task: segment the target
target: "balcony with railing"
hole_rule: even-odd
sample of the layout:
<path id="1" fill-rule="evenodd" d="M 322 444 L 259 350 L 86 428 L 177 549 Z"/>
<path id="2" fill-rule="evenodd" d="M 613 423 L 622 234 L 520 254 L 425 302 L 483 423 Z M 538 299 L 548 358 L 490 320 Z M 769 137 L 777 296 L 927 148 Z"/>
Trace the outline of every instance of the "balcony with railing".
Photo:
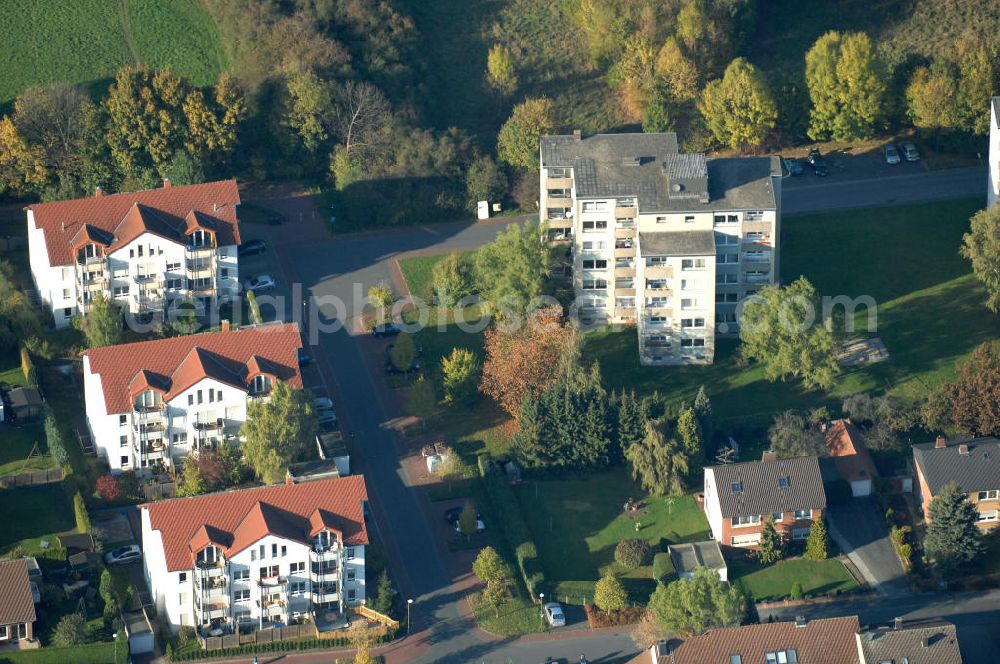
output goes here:
<path id="1" fill-rule="evenodd" d="M 661 263 L 654 263 L 652 264 L 647 264 L 644 269 L 645 276 L 649 278 L 673 278 L 673 267 L 669 265 Z"/>
<path id="2" fill-rule="evenodd" d="M 769 264 L 771 261 L 771 256 L 770 252 L 764 252 L 754 253 L 748 252 L 743 254 L 742 259 L 743 263 L 764 264 Z"/>
<path id="3" fill-rule="evenodd" d="M 198 432 L 209 431 L 218 431 L 224 427 L 224 418 L 217 418 L 215 419 L 194 421 L 192 424 L 193 429 Z"/>
<path id="4" fill-rule="evenodd" d="M 213 576 L 224 575 L 226 570 L 224 558 L 215 560 L 196 560 L 195 565 L 195 574 L 196 578 L 200 578 Z"/>
<path id="5" fill-rule="evenodd" d="M 770 282 L 770 278 L 768 274 L 760 273 L 745 273 L 743 276 L 743 283 L 748 284 L 767 284 Z"/>
<path id="6" fill-rule="evenodd" d="M 619 223 L 615 229 L 615 236 L 616 240 L 621 239 L 628 239 L 633 240 L 636 236 L 636 230 L 634 224 L 624 225 L 626 224 Z"/>

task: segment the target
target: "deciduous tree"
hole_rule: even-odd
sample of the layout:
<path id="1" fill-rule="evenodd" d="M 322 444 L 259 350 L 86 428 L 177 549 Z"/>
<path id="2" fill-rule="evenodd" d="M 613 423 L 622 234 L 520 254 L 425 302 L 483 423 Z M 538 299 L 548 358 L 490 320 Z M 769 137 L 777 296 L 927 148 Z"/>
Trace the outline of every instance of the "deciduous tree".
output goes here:
<path id="1" fill-rule="evenodd" d="M 506 175 L 489 155 L 476 158 L 469 166 L 466 172 L 466 209 L 471 212 L 477 212 L 479 201 L 500 202 L 507 190 L 508 184 Z"/>
<path id="2" fill-rule="evenodd" d="M 625 608 L 628 600 L 628 596 L 623 586 L 616 576 L 609 572 L 604 576 L 595 584 L 594 595 L 594 602 L 597 607 L 603 611 L 607 612 L 620 610 Z"/>
<path id="3" fill-rule="evenodd" d="M 686 56 L 676 38 L 672 36 L 667 38 L 657 55 L 654 67 L 656 74 L 665 86 L 667 91 L 672 99 L 681 102 L 693 100 L 698 93 L 699 72 L 695 63 Z"/>
<path id="4" fill-rule="evenodd" d="M 761 530 L 760 539 L 755 556 L 760 563 L 767 565 L 777 562 L 783 555 L 781 535 L 776 530 L 772 519 L 767 517 Z"/>
<path id="5" fill-rule="evenodd" d="M 710 629 L 739 625 L 744 610 L 745 598 L 739 589 L 723 582 L 716 571 L 700 565 L 695 569 L 691 579 L 680 579 L 665 586 L 659 585 L 650 598 L 648 609 L 652 612 L 661 628 L 672 634 L 688 636 L 700 634 Z"/>
<path id="6" fill-rule="evenodd" d="M 741 351 L 745 357 L 759 361 L 763 365 L 766 377 L 772 381 L 789 377 L 799 377 L 807 388 L 830 388 L 839 372 L 835 356 L 836 345 L 833 333 L 817 320 L 820 310 L 815 289 L 803 276 L 786 287 L 767 285 L 745 304 L 740 326 Z"/>
<path id="7" fill-rule="evenodd" d="M 914 125 L 919 129 L 939 131 L 956 129 L 960 122 L 959 110 L 957 103 L 958 80 L 952 64 L 944 60 L 936 60 L 932 67 L 920 67 L 915 70 L 906 91 L 908 113 Z"/>
<path id="8" fill-rule="evenodd" d="M 49 178 L 44 163 L 44 156 L 41 149 L 28 145 L 9 117 L 5 116 L 0 120 L 0 195 L 5 193 L 21 196 L 40 190 Z"/>
<path id="9" fill-rule="evenodd" d="M 489 49 L 487 60 L 487 83 L 504 97 L 512 93 L 518 87 L 518 80 L 509 49 L 500 44 L 495 44 Z"/>
<path id="10" fill-rule="evenodd" d="M 88 345 L 91 348 L 115 345 L 120 343 L 123 335 L 123 321 L 122 312 L 119 305 L 98 292 L 93 298 L 80 324 Z"/>
<path id="11" fill-rule="evenodd" d="M 685 478 L 689 469 L 689 462 L 681 446 L 675 440 L 666 440 L 660 424 L 649 420 L 646 424 L 646 436 L 640 443 L 634 443 L 624 450 L 625 457 L 631 466 L 633 478 L 639 480 L 644 490 L 656 496 L 671 495 L 675 496 L 682 495 L 686 489 Z"/>
<path id="12" fill-rule="evenodd" d="M 806 80 L 813 105 L 810 117 L 809 136 L 814 139 L 856 140 L 869 138 L 883 125 L 886 113 L 887 77 L 882 63 L 869 37 L 863 33 L 842 33 L 831 31 L 820 37 L 806 55 Z"/>
<path id="13" fill-rule="evenodd" d="M 481 582 L 486 583 L 493 581 L 504 581 L 509 578 L 510 572 L 506 564 L 496 551 L 492 546 L 486 546 L 480 551 L 475 560 L 472 567 L 473 572 Z"/>
<path id="14" fill-rule="evenodd" d="M 85 617 L 80 613 L 75 612 L 63 616 L 59 621 L 54 631 L 53 638 L 53 645 L 60 647 L 67 647 L 79 645 L 85 642 L 87 633 L 87 627 Z"/>
<path id="15" fill-rule="evenodd" d="M 556 128 L 555 110 L 551 101 L 546 98 L 531 98 L 515 106 L 510 117 L 501 128 L 497 140 L 497 155 L 500 160 L 516 168 L 537 172 L 539 168 L 539 136 L 552 134 Z"/>
<path id="16" fill-rule="evenodd" d="M 109 502 L 113 502 L 121 498 L 122 494 L 121 486 L 119 480 L 114 476 L 109 474 L 98 477 L 96 484 L 96 489 L 99 496 L 104 500 Z"/>
<path id="17" fill-rule="evenodd" d="M 943 385 L 931 400 L 947 404 L 945 419 L 966 434 L 978 436 L 1000 435 L 1000 353 L 995 342 L 985 342 L 974 349 L 969 359 L 959 366 L 954 380 Z"/>
<path id="18" fill-rule="evenodd" d="M 323 80 L 312 70 L 296 71 L 288 75 L 285 82 L 288 98 L 285 114 L 288 125 L 302 142 L 302 146 L 309 152 L 317 152 L 329 137 L 334 113 L 333 95 L 329 84 Z"/>
<path id="19" fill-rule="evenodd" d="M 704 439 L 700 424 L 693 408 L 685 408 L 677 419 L 676 431 L 688 462 L 690 475 L 699 475 L 705 461 Z"/>
<path id="20" fill-rule="evenodd" d="M 467 502 L 460 513 L 458 521 L 459 531 L 468 538 L 477 533 L 477 529 L 478 521 L 476 508 L 471 502 Z"/>
<path id="21" fill-rule="evenodd" d="M 945 576 L 950 576 L 963 566 L 973 561 L 983 553 L 984 549 L 981 535 L 977 526 L 978 512 L 975 506 L 968 501 L 964 492 L 954 483 L 949 483 L 943 487 L 933 499 L 928 510 L 929 522 L 927 526 L 924 544 L 927 555 L 933 560 Z"/>
<path id="22" fill-rule="evenodd" d="M 477 398 L 481 367 L 475 354 L 464 348 L 453 348 L 450 354 L 442 359 L 443 388 L 446 403 L 459 405 L 471 403 Z"/>
<path id="23" fill-rule="evenodd" d="M 397 336 L 389 355 L 390 361 L 397 370 L 404 372 L 410 371 L 413 366 L 417 356 L 416 346 L 411 334 L 407 333 L 401 333 Z"/>
<path id="24" fill-rule="evenodd" d="M 420 418 L 423 422 L 423 426 L 426 428 L 427 422 L 435 413 L 437 406 L 437 398 L 433 384 L 423 376 L 421 375 L 411 388 L 407 401 L 407 410 L 413 415 Z"/>
<path id="25" fill-rule="evenodd" d="M 963 234 L 963 243 L 960 249 L 961 255 L 970 261 L 976 278 L 982 283 L 986 292 L 986 307 L 994 313 L 1000 313 L 1000 205 L 977 212 L 971 219 L 970 232 Z"/>
<path id="26" fill-rule="evenodd" d="M 393 304 L 395 300 L 395 296 L 391 288 L 384 282 L 380 282 L 369 287 L 367 293 L 368 299 L 372 306 L 377 310 L 380 322 L 385 320 L 385 310 Z"/>
<path id="27" fill-rule="evenodd" d="M 244 440 L 241 447 L 247 463 L 254 473 L 266 483 L 281 482 L 284 478 L 288 465 L 301 456 L 314 442 L 317 430 L 317 423 L 310 393 L 305 390 L 295 389 L 280 381 L 273 386 L 269 401 L 253 400 L 247 405 L 247 417 L 240 432 Z"/>
<path id="28" fill-rule="evenodd" d="M 976 40 L 964 43 L 964 52 L 959 61 L 959 76 L 957 92 L 957 101 L 962 127 L 968 131 L 978 135 L 989 135 L 990 112 L 983 110 L 988 108 L 989 100 L 1000 88 L 1000 67 L 997 63 L 997 51 L 996 46 L 986 41 Z"/>
<path id="29" fill-rule="evenodd" d="M 432 282 L 434 294 L 440 306 L 452 308 L 460 305 L 467 298 L 473 294 L 475 287 L 474 265 L 471 259 L 456 252 L 453 252 L 436 263 L 432 270 Z"/>
<path id="30" fill-rule="evenodd" d="M 768 436 L 772 451 L 780 458 L 813 455 L 821 456 L 827 454 L 824 435 L 820 429 L 812 423 L 803 414 L 789 410 L 777 414 L 774 418 L 773 422 L 768 431 Z"/>
<path id="31" fill-rule="evenodd" d="M 341 86 L 335 94 L 333 122 L 334 132 L 347 157 L 358 162 L 369 172 L 389 149 L 394 121 L 391 107 L 385 95 L 373 83 L 350 81 Z"/>
<path id="32" fill-rule="evenodd" d="M 475 261 L 475 282 L 480 295 L 497 309 L 501 317 L 513 319 L 523 318 L 535 298 L 541 295 L 550 269 L 551 258 L 543 226 L 528 220 L 524 225 L 513 224 L 497 235 L 496 240 L 478 249 Z"/>
<path id="33" fill-rule="evenodd" d="M 722 79 L 710 82 L 704 89 L 699 107 L 707 125 L 717 141 L 731 147 L 743 150 L 761 146 L 773 129 L 777 119 L 777 108 L 764 76 L 751 64 L 743 58 L 736 58 L 726 69 Z"/>

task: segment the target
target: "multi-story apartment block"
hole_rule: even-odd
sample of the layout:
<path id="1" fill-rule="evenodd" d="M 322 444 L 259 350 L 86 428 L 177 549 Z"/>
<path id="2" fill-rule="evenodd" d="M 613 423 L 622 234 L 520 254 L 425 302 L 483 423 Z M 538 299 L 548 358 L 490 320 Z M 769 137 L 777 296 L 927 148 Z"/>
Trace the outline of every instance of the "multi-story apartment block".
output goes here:
<path id="1" fill-rule="evenodd" d="M 576 132 L 572 135 L 545 136 L 540 139 L 540 218 L 548 226 L 550 240 L 572 244 L 574 286 L 582 320 L 637 324 L 641 363 L 653 365 L 712 363 L 715 335 L 738 333 L 737 304 L 777 278 L 781 171 L 778 158 L 760 157 L 707 159 L 704 154 L 680 154 L 675 133 L 586 135 Z"/>
<path id="2" fill-rule="evenodd" d="M 929 510 L 934 498 L 949 484 L 954 483 L 976 509 L 978 527 L 984 531 L 994 530 L 1000 522 L 1000 439 L 993 437 L 954 440 L 950 444 L 944 436 L 938 436 L 935 442 L 912 445 L 913 458 L 916 474 L 917 498 L 926 520 L 930 521 Z"/>
<path id="3" fill-rule="evenodd" d="M 56 327 L 67 327 L 74 315 L 84 315 L 97 292 L 117 302 L 135 315 L 162 312 L 173 300 L 187 300 L 208 305 L 239 293 L 237 248 L 240 238 L 237 210 L 241 200 L 234 180 L 173 187 L 166 179 L 163 188 L 103 195 L 99 189 L 94 197 L 30 205 L 26 208 L 31 272 L 40 297 L 52 311 Z"/>
<path id="4" fill-rule="evenodd" d="M 988 156 L 989 164 L 988 205 L 991 209 L 1000 199 L 1000 96 L 996 96 L 991 99 L 990 110 L 990 132 Z"/>
<path id="5" fill-rule="evenodd" d="M 163 615 L 174 629 L 182 625 L 213 629 L 234 630 L 239 626 L 260 628 L 342 611 L 365 602 L 365 546 L 369 542 L 362 511 L 367 495 L 363 476 L 353 476 L 298 484 L 287 484 L 154 502 L 141 507 L 142 540 L 144 572 L 159 615 Z"/>
<path id="6" fill-rule="evenodd" d="M 777 459 L 772 452 L 765 452 L 761 461 L 709 466 L 704 469 L 704 508 L 714 539 L 723 546 L 742 547 L 755 547 L 759 542 L 764 523 L 770 519 L 784 539 L 802 540 L 807 538 L 813 523 L 823 518 L 826 507 L 826 495 L 817 457 L 811 456 Z"/>
<path id="7" fill-rule="evenodd" d="M 88 427 L 98 453 L 107 460 L 113 473 L 164 465 L 169 467 L 189 453 L 227 441 L 237 441 L 250 399 L 267 399 L 277 380 L 301 389 L 302 381 L 297 358 L 302 339 L 296 324 L 273 324 L 230 330 L 226 323 L 220 331 L 91 349 L 83 357 L 85 403 Z"/>

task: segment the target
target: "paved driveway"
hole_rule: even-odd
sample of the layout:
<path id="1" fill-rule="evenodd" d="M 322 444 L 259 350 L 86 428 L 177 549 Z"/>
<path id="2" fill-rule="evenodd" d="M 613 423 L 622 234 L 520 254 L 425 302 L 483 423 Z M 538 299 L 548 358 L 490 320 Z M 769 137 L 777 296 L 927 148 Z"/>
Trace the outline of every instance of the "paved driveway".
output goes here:
<path id="1" fill-rule="evenodd" d="M 871 498 L 856 498 L 844 505 L 829 506 L 827 512 L 830 533 L 840 548 L 844 551 L 874 589 L 881 594 L 892 595 L 910 593 L 904 571 L 893 548 L 883 516 L 877 503 Z"/>

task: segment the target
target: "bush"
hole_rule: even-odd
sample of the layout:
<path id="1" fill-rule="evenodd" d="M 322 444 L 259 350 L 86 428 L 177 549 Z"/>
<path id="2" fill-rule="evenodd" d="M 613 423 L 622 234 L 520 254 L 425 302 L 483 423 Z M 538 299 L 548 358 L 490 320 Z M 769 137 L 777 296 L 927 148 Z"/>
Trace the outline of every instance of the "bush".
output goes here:
<path id="1" fill-rule="evenodd" d="M 57 421 L 55 415 L 47 402 L 44 406 L 45 417 L 44 422 L 44 427 L 48 450 L 50 455 L 57 466 L 62 467 L 68 463 L 68 455 L 61 431 Z"/>
<path id="2" fill-rule="evenodd" d="M 62 647 L 74 646 L 83 643 L 86 636 L 86 622 L 84 616 L 79 613 L 72 613 L 62 617 L 56 627 L 53 637 L 53 641 L 54 645 Z"/>
<path id="3" fill-rule="evenodd" d="M 663 552 L 654 554 L 652 566 L 653 574 L 653 579 L 661 583 L 666 583 L 667 578 L 677 574 L 674 567 L 669 553 Z"/>
<path id="4" fill-rule="evenodd" d="M 261 324 L 263 320 L 260 308 L 256 300 L 255 292 L 247 290 L 246 295 L 252 323 L 257 324 Z"/>
<path id="5" fill-rule="evenodd" d="M 37 371 L 26 346 L 22 345 L 20 349 L 21 369 L 27 384 L 31 386 L 37 386 L 38 382 Z"/>
<path id="6" fill-rule="evenodd" d="M 792 599 L 803 599 L 803 590 L 801 582 L 795 581 L 791 588 L 790 595 Z"/>
<path id="7" fill-rule="evenodd" d="M 108 474 L 98 478 L 96 482 L 96 489 L 99 496 L 104 500 L 109 502 L 113 502 L 121 498 L 122 494 L 121 484 L 115 476 Z"/>
<path id="8" fill-rule="evenodd" d="M 615 549 L 614 557 L 616 561 L 628 569 L 636 569 L 648 564 L 652 553 L 649 543 L 644 540 L 638 539 L 626 539 L 619 542 Z"/>
<path id="9" fill-rule="evenodd" d="M 79 490 L 75 494 L 73 500 L 75 517 L 77 530 L 81 533 L 87 533 L 91 531 L 91 525 L 85 502 Z"/>
<path id="10" fill-rule="evenodd" d="M 600 579 L 595 585 L 594 602 L 600 609 L 606 612 L 625 609 L 628 597 L 626 592 L 620 581 L 612 574 L 609 573 Z"/>

